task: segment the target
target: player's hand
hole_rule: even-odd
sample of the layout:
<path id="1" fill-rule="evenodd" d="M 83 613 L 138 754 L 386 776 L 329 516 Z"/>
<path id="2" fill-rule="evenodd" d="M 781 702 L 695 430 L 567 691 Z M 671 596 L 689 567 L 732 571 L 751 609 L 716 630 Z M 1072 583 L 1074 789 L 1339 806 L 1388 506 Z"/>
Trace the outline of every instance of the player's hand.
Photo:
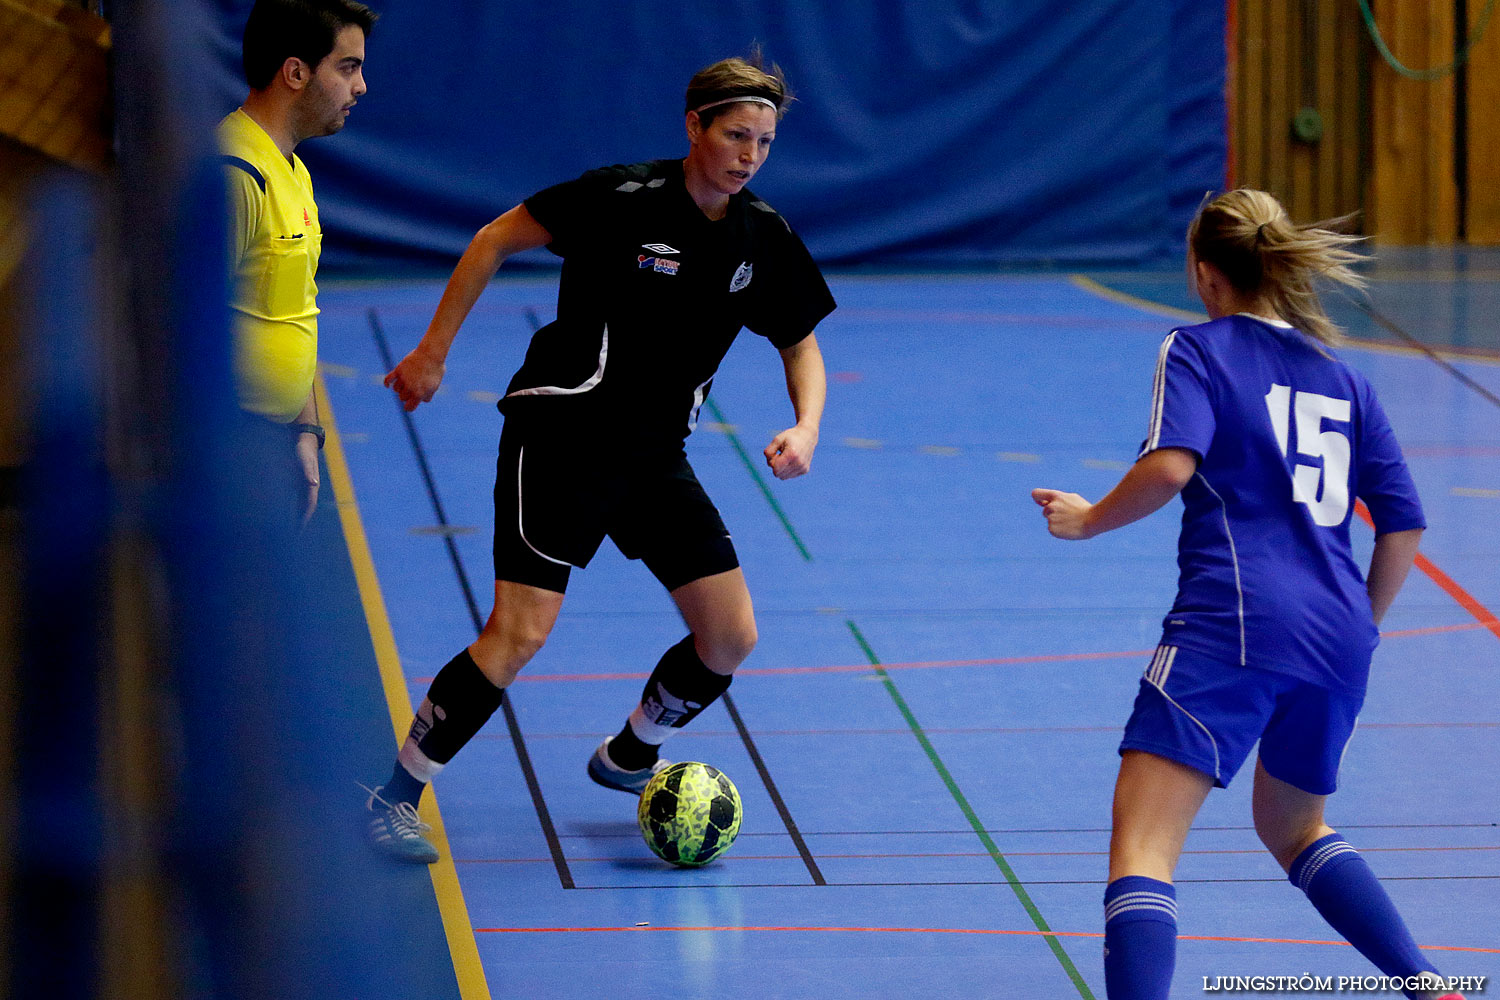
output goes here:
<path id="1" fill-rule="evenodd" d="M 402 360 L 384 379 L 384 385 L 396 392 L 407 412 L 413 411 L 421 404 L 431 400 L 441 384 L 446 368 L 442 359 L 432 357 L 418 346 Z"/>
<path id="2" fill-rule="evenodd" d="M 1040 506 L 1047 521 L 1048 530 L 1053 536 L 1068 540 L 1083 540 L 1093 537 L 1094 533 L 1089 527 L 1089 514 L 1094 506 L 1078 494 L 1049 489 L 1039 488 L 1031 492 L 1033 500 Z"/>
<path id="3" fill-rule="evenodd" d="M 769 467 L 777 479 L 786 480 L 803 475 L 810 471 L 813 454 L 817 445 L 818 433 L 816 429 L 799 425 L 788 429 L 777 435 L 765 449 L 763 453 Z"/>
<path id="4" fill-rule="evenodd" d="M 316 435 L 309 433 L 301 433 L 296 436 L 295 451 L 298 464 L 302 471 L 306 487 L 306 503 L 301 522 L 304 527 L 309 523 L 317 507 L 320 484 L 320 472 L 318 455 L 319 447 Z"/>

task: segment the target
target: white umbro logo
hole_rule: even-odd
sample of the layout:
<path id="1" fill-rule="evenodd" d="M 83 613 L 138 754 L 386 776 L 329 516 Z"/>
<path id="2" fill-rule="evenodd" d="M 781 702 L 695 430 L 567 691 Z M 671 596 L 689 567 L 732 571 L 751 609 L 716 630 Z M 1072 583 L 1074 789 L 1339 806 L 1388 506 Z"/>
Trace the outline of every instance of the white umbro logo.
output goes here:
<path id="1" fill-rule="evenodd" d="M 651 243 L 647 244 L 642 244 L 643 248 L 658 254 L 678 254 L 680 251 L 665 244 L 659 243 Z"/>

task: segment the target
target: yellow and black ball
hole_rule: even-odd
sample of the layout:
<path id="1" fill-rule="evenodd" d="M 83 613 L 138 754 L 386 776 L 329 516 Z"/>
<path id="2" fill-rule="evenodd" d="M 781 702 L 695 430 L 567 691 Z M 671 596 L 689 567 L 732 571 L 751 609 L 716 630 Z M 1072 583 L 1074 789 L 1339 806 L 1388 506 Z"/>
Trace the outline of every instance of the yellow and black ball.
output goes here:
<path id="1" fill-rule="evenodd" d="M 734 841 L 740 828 L 742 810 L 740 796 L 733 782 L 715 767 L 697 762 L 679 762 L 665 768 L 654 776 L 643 791 L 638 808 L 638 821 L 644 839 L 654 853 L 674 865 L 693 867 L 705 865 L 722 855 Z"/>

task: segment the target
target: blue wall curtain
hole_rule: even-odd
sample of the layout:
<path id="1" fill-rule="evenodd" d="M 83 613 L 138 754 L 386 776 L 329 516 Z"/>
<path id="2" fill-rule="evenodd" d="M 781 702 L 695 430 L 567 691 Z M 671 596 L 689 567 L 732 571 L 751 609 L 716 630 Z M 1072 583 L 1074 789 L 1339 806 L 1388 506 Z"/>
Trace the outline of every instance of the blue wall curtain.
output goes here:
<path id="1" fill-rule="evenodd" d="M 723 0 L 713 5 L 572 0 L 561 5 L 374 0 L 382 17 L 368 45 L 367 94 L 338 136 L 305 142 L 299 150 L 313 174 L 328 235 L 325 266 L 344 271 L 397 262 L 449 265 L 478 227 L 534 191 L 598 165 L 684 155 L 682 91 L 694 70 L 757 42 L 786 72 L 798 95 L 752 188 L 789 218 L 817 257 L 825 262 L 927 267 L 1152 262 L 1173 255 L 1202 192 L 1222 185 L 1225 159 L 1225 5 L 1201 0 L 1109 0 L 1064 4 L 1049 0 L 884 0 L 855 3 Z M 218 0 L 223 19 L 221 101 L 227 113 L 243 95 L 237 55 L 247 0 Z"/>

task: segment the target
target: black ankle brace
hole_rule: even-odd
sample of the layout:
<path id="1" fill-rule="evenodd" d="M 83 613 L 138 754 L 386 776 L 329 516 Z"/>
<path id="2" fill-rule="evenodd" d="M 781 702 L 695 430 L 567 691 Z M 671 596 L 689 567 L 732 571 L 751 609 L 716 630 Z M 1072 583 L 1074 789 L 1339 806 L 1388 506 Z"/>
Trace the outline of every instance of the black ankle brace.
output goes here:
<path id="1" fill-rule="evenodd" d="M 685 726 L 724 693 L 732 683 L 732 676 L 715 673 L 704 664 L 695 649 L 691 633 L 663 655 L 643 689 L 641 705 L 647 720 L 656 725 L 677 728 Z"/>
<path id="2" fill-rule="evenodd" d="M 452 659 L 434 678 L 427 695 L 433 716 L 430 722 L 419 717 L 414 720 L 411 734 L 426 757 L 438 764 L 446 764 L 484 725 L 500 705 L 505 691 L 491 683 L 478 667 L 466 648 Z M 426 732 L 418 732 L 418 727 L 424 725 Z"/>

